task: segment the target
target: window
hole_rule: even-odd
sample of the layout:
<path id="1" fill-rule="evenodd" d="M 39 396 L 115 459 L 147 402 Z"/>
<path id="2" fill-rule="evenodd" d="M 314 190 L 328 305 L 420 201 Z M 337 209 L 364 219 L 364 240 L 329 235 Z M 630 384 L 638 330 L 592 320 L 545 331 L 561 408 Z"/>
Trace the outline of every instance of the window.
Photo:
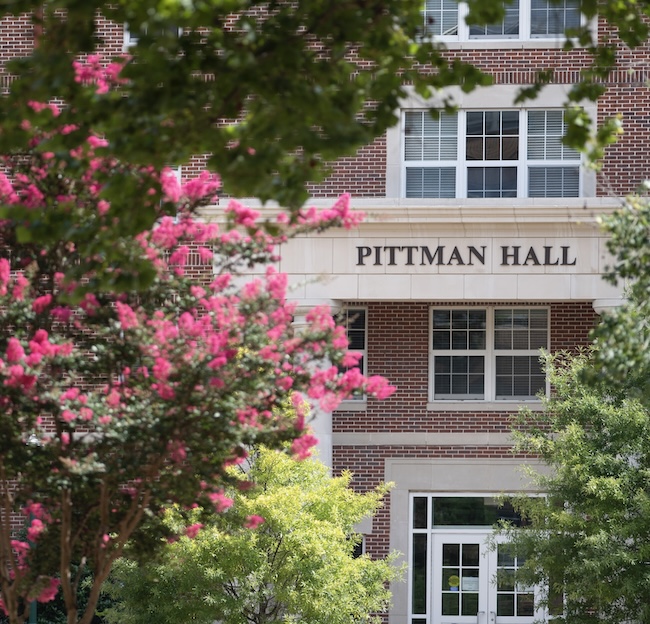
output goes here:
<path id="1" fill-rule="evenodd" d="M 506 521 L 516 528 L 525 525 L 520 516 L 508 503 L 501 505 L 494 497 L 474 494 L 444 496 L 425 493 L 413 493 L 410 500 L 409 587 L 409 617 L 407 621 L 411 624 L 433 624 L 441 622 L 459 622 L 469 624 L 491 621 L 503 624 L 532 624 L 543 619 L 544 613 L 535 608 L 535 598 L 540 596 L 538 588 L 525 586 L 516 579 L 517 572 L 524 562 L 502 538 L 493 534 L 493 526 L 500 521 Z"/>
<path id="2" fill-rule="evenodd" d="M 426 110 L 409 110 L 404 112 L 404 132 L 403 159 L 404 193 L 407 198 L 460 198 L 581 197 L 580 153 L 562 144 L 565 129 L 564 110 L 515 110 L 463 111 L 456 113 L 441 113 L 436 120 Z"/>
<path id="3" fill-rule="evenodd" d="M 431 400 L 498 400 L 533 400 L 537 398 L 537 394 L 546 390 L 546 378 L 539 359 L 539 349 L 548 349 L 548 310 L 544 308 L 467 308 L 433 308 L 431 312 Z"/>
<path id="4" fill-rule="evenodd" d="M 473 41 L 491 39 L 529 40 L 534 39 L 556 39 L 563 36 L 567 29 L 575 28 L 581 26 L 580 0 L 561 0 L 557 3 L 550 0 L 514 0 L 505 4 L 505 16 L 501 23 L 482 26 L 466 24 L 467 4 L 455 0 L 426 0 L 423 12 L 424 33 L 446 41 Z"/>
<path id="5" fill-rule="evenodd" d="M 366 372 L 366 339 L 367 335 L 366 316 L 366 310 L 363 308 L 347 308 L 337 315 L 337 323 L 347 328 L 348 347 L 348 351 L 359 354 L 358 367 L 364 375 Z M 366 399 L 363 394 L 353 395 L 352 399 L 357 400 Z"/>
<path id="6" fill-rule="evenodd" d="M 138 30 L 131 31 L 127 25 L 124 26 L 124 48 L 128 50 L 130 48 L 137 45 L 142 36 L 148 33 L 148 29 L 146 26 Z M 168 34 L 173 37 L 179 37 L 182 33 L 182 29 L 176 26 L 172 26 L 167 29 Z M 160 35 L 164 34 L 165 30 L 160 28 L 157 32 Z"/>

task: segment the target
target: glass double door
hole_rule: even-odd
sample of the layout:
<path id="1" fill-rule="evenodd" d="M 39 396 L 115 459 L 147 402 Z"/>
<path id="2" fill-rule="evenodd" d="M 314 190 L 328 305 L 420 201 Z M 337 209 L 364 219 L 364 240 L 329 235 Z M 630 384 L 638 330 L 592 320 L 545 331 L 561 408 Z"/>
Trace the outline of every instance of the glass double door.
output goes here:
<path id="1" fill-rule="evenodd" d="M 515 580 L 516 569 L 522 564 L 509 550 L 507 543 L 498 543 L 490 531 L 467 531 L 459 532 L 439 531 L 432 535 L 432 551 L 431 624 L 531 624 L 535 620 L 541 619 L 542 614 L 535 612 L 535 597 L 533 588 L 523 586 Z"/>

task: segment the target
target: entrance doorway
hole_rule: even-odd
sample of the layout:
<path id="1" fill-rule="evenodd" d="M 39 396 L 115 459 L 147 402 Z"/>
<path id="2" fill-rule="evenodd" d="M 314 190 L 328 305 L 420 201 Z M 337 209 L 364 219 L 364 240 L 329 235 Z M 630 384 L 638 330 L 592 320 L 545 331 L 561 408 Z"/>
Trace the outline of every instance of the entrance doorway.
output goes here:
<path id="1" fill-rule="evenodd" d="M 410 580 L 410 624 L 531 624 L 544 619 L 542 613 L 535 609 L 536 597 L 535 589 L 516 581 L 516 570 L 525 563 L 515 556 L 503 538 L 494 534 L 494 524 L 501 518 L 518 525 L 520 520 L 510 506 L 501 506 L 494 497 L 478 496 L 445 497 L 428 494 L 420 494 L 412 496 L 411 513 Z"/>
<path id="2" fill-rule="evenodd" d="M 507 543 L 489 544 L 491 533 L 487 531 L 455 532 L 442 531 L 433 535 L 432 560 L 432 595 L 431 624 L 530 624 L 540 615 L 535 613 L 535 598 L 533 588 L 525 587 L 515 582 L 515 573 L 521 562 L 509 552 Z"/>

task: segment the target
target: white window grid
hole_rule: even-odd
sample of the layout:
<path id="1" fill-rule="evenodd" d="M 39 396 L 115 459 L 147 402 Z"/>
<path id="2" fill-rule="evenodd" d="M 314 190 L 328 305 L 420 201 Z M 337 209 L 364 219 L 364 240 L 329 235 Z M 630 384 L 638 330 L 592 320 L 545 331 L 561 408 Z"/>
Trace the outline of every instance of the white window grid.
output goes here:
<path id="1" fill-rule="evenodd" d="M 147 27 L 138 31 L 131 31 L 128 24 L 124 24 L 123 34 L 124 38 L 123 46 L 125 51 L 127 51 L 131 48 L 137 45 L 141 34 L 147 33 Z M 179 37 L 182 35 L 183 29 L 180 27 L 171 27 L 169 31 L 172 36 Z"/>
<path id="2" fill-rule="evenodd" d="M 538 358 L 542 355 L 540 349 L 497 349 L 495 343 L 495 310 L 542 310 L 546 311 L 546 344 L 545 349 L 549 349 L 550 339 L 550 313 L 549 308 L 542 306 L 529 307 L 518 305 L 485 307 L 451 306 L 438 305 L 430 307 L 429 318 L 429 351 L 430 355 L 429 370 L 429 400 L 433 402 L 457 402 L 476 401 L 481 402 L 518 403 L 533 401 L 540 401 L 538 397 L 533 395 L 521 396 L 497 396 L 497 356 L 520 356 L 528 358 Z M 457 311 L 485 311 L 485 349 L 465 349 L 433 350 L 433 318 L 434 310 Z M 484 392 L 482 396 L 478 395 L 454 396 L 451 393 L 443 398 L 437 398 L 435 383 L 435 360 L 436 356 L 480 356 L 484 358 L 483 370 Z M 550 384 L 547 377 L 544 386 L 544 393 L 548 396 L 550 389 Z"/>
<path id="3" fill-rule="evenodd" d="M 425 33 L 432 36 L 437 40 L 448 42 L 469 42 L 483 40 L 556 40 L 563 37 L 566 29 L 580 26 L 583 22 L 578 0 L 561 0 L 559 4 L 553 3 L 548 0 L 515 0 L 505 5 L 506 13 L 503 24 L 496 24 L 483 27 L 472 26 L 466 22 L 468 7 L 466 3 L 455 0 L 426 0 L 423 10 L 423 26 Z"/>
<path id="4" fill-rule="evenodd" d="M 428 110 L 411 109 L 403 111 L 402 118 L 402 196 L 417 198 L 468 198 L 468 169 L 473 168 L 516 168 L 516 197 L 582 197 L 584 192 L 580 153 L 563 145 L 561 141 L 565 126 L 563 109 L 539 109 L 515 110 L 506 108 L 498 111 L 487 110 L 483 111 L 464 110 L 453 113 L 440 112 L 438 120 L 432 119 Z M 519 120 L 517 159 L 468 160 L 466 150 L 467 128 L 467 114 L 473 112 L 517 112 Z M 565 172 L 563 178 L 570 176 L 565 186 L 535 186 L 544 183 L 539 173 L 552 170 Z M 420 175 L 429 176 L 428 181 L 435 186 L 437 180 L 442 178 L 437 192 L 426 193 L 427 182 L 422 182 L 422 194 L 413 192 L 414 182 Z M 540 131 L 540 116 L 546 120 L 546 132 L 540 135 L 534 133 Z M 412 134 L 420 129 L 422 133 L 419 138 L 422 145 L 418 148 L 418 135 Z"/>

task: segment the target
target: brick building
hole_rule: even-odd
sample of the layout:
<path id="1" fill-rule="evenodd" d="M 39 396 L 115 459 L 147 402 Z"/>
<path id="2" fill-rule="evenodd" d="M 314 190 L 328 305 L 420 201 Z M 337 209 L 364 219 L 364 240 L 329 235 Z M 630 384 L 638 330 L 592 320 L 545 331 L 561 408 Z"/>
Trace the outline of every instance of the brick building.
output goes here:
<path id="1" fill-rule="evenodd" d="M 516 586 L 498 588 L 491 582 L 498 567 L 514 568 L 517 564 L 484 544 L 497 513 L 495 496 L 529 490 L 510 442 L 510 417 L 522 404 L 538 410 L 537 392 L 549 389 L 538 362 L 539 349 L 573 349 L 584 344 L 601 311 L 619 301 L 620 292 L 600 280 L 607 258 L 596 215 L 616 208 L 620 198 L 649 176 L 650 102 L 646 81 L 648 50 L 621 51 L 621 66 L 609 79 L 604 97 L 585 106 L 596 120 L 621 112 L 626 133 L 608 152 L 603 172 L 597 175 L 581 166 L 581 155 L 561 145 L 564 94 L 589 60 L 584 49 L 562 50 L 563 28 L 581 18 L 573 0 L 550 6 L 546 0 L 519 0 L 509 7 L 505 23 L 478 29 L 464 23 L 465 5 L 454 0 L 427 0 L 425 23 L 448 46 L 448 54 L 470 61 L 492 75 L 494 84 L 469 94 L 454 93 L 459 110 L 433 121 L 424 110 L 432 103 L 414 94 L 402 102 L 397 126 L 353 157 L 339 161 L 327 182 L 313 188 L 314 204 L 329 205 L 342 191 L 351 193 L 353 207 L 367 212 L 367 221 L 355 230 L 293 240 L 282 252 L 281 269 L 289 274 L 300 312 L 326 302 L 348 315 L 352 348 L 363 353 L 364 372 L 386 376 L 399 388 L 392 398 L 381 402 L 362 397 L 346 402 L 333 415 L 316 415 L 322 457 L 335 470 L 352 469 L 356 488 L 364 490 L 386 480 L 396 484 L 377 517 L 362 527 L 367 552 L 376 556 L 399 550 L 409 567 L 405 583 L 394 585 L 390 624 L 527 624 L 540 614 L 534 613 L 530 591 Z M 16 18 L 2 23 L 2 61 L 23 54 L 34 42 L 27 22 Z M 513 104 L 519 86 L 532 83 L 537 70 L 553 68 L 555 78 L 534 102 Z M 108 54 L 121 52 L 128 43 L 122 24 L 103 23 L 102 32 Z M 182 169 L 183 178 L 193 176 L 202 161 L 198 159 Z"/>
<path id="2" fill-rule="evenodd" d="M 581 19 L 572 0 L 551 7 L 545 0 L 518 0 L 502 25 L 478 29 L 463 23 L 464 3 L 428 1 L 437 35 L 446 41 L 449 55 L 472 61 L 493 76 L 493 85 L 468 94 L 454 93 L 459 112 L 431 121 L 424 108 L 431 103 L 414 94 L 402 102 L 398 124 L 372 145 L 338 164 L 328 182 L 312 190 L 317 203 L 345 191 L 352 193 L 354 207 L 365 211 L 369 217 L 358 229 L 294 241 L 284 250 L 280 268 L 290 274 L 301 307 L 325 301 L 347 312 L 353 349 L 361 350 L 366 373 L 385 375 L 399 388 L 392 398 L 381 402 L 358 397 L 330 416 L 319 414 L 317 426 L 324 458 L 335 470 L 352 469 L 356 488 L 367 489 L 384 480 L 395 484 L 383 510 L 363 528 L 366 552 L 383 556 L 396 549 L 408 565 L 406 582 L 393 585 L 393 604 L 388 619 L 391 624 L 484 624 L 527 623 L 549 614 L 535 611 L 532 589 L 493 583 L 497 570 L 513 570 L 519 562 L 486 545 L 492 523 L 508 509 L 497 510 L 495 496 L 532 490 L 511 447 L 510 418 L 522 404 L 539 410 L 538 391 L 550 391 L 538 361 L 539 349 L 574 349 L 585 344 L 600 312 L 620 301 L 621 293 L 600 279 L 608 258 L 596 215 L 610 211 L 648 175 L 649 97 L 646 81 L 648 50 L 621 51 L 621 66 L 608 80 L 606 93 L 597 104 L 584 104 L 595 120 L 622 113 L 625 132 L 618 144 L 609 149 L 603 171 L 598 175 L 582 166 L 580 155 L 560 144 L 564 120 L 561 106 L 568 86 L 577 81 L 588 59 L 583 49 L 562 50 L 562 27 Z M 553 68 L 554 78 L 537 99 L 520 106 L 513 103 L 518 87 L 532 83 L 536 70 Z"/>

